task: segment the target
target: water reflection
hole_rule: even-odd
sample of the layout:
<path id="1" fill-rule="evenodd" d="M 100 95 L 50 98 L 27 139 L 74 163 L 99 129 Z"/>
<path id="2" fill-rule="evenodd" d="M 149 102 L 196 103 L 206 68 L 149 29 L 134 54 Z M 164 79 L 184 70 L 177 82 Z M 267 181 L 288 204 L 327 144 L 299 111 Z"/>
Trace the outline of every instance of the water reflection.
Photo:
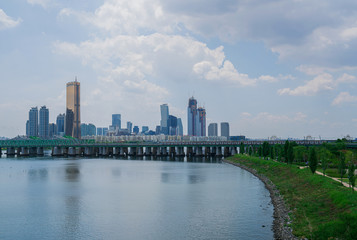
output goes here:
<path id="1" fill-rule="evenodd" d="M 65 177 L 67 181 L 74 182 L 78 182 L 80 179 L 80 172 L 78 164 L 74 163 L 69 163 L 65 168 Z"/>
<path id="2" fill-rule="evenodd" d="M 28 179 L 31 181 L 35 181 L 39 180 L 43 181 L 47 181 L 48 177 L 48 170 L 46 168 L 43 168 L 39 169 L 30 169 L 28 172 Z"/>

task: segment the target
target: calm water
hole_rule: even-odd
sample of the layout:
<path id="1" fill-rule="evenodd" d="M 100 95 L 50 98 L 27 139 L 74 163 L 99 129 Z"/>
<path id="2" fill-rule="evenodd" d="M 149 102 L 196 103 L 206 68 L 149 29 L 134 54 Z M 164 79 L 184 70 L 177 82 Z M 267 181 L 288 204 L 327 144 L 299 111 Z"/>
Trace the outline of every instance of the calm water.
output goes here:
<path id="1" fill-rule="evenodd" d="M 274 239 L 271 228 L 273 219 L 273 209 L 268 192 L 261 181 L 251 174 L 241 169 L 224 163 L 126 160 L 116 159 L 85 159 L 44 157 L 40 158 L 7 158 L 3 156 L 0 160 L 0 239 Z"/>

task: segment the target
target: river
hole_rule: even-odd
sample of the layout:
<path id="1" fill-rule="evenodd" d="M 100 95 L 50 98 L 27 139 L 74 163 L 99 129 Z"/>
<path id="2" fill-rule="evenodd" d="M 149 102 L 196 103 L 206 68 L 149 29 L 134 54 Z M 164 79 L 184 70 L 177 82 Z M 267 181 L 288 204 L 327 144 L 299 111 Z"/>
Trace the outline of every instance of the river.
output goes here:
<path id="1" fill-rule="evenodd" d="M 0 239 L 157 239 L 273 239 L 273 208 L 268 191 L 260 180 L 248 172 L 237 167 L 216 160 L 174 161 L 167 159 L 154 160 L 150 159 L 143 160 L 111 158 L 53 158 L 48 156 L 28 158 L 7 158 L 3 155 L 0 161 Z"/>

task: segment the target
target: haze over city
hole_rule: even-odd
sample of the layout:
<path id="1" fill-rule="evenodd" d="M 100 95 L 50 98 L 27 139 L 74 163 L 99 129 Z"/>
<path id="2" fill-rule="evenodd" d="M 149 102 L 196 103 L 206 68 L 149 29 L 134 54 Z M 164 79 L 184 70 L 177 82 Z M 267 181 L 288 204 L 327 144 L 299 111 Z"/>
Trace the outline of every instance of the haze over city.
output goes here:
<path id="1" fill-rule="evenodd" d="M 130 121 L 139 126 L 146 125 L 153 129 L 160 124 L 160 105 L 167 103 L 170 108 L 170 113 L 182 119 L 184 134 L 187 134 L 187 106 L 189 97 L 194 96 L 207 111 L 207 124 L 215 122 L 229 122 L 231 135 L 244 135 L 250 138 L 266 138 L 271 136 L 301 138 L 308 135 L 318 138 L 329 139 L 340 138 L 349 134 L 355 139 L 357 126 L 357 83 L 356 74 L 357 26 L 356 3 L 352 1 L 294 1 L 159 1 L 116 1 L 112 0 L 96 1 L 14 0 L 0 3 L 0 63 L 2 92 L 0 96 L 0 136 L 11 137 L 25 134 L 25 125 L 30 107 L 46 105 L 50 110 L 50 122 L 54 122 L 58 114 L 66 112 L 66 83 L 74 80 L 76 75 L 81 83 L 81 121 L 103 127 L 110 125 L 112 113 L 121 113 L 122 122 Z"/>

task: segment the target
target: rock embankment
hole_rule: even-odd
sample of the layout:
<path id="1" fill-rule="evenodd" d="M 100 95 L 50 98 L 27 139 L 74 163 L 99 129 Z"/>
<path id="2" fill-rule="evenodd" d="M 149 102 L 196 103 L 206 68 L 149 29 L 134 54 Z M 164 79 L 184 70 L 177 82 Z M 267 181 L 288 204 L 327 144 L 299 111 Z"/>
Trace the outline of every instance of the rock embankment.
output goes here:
<path id="1" fill-rule="evenodd" d="M 292 234 L 291 228 L 287 226 L 290 220 L 288 215 L 289 211 L 285 204 L 283 199 L 275 185 L 268 178 L 257 173 L 256 169 L 252 169 L 238 163 L 233 162 L 228 160 L 224 160 L 222 161 L 239 167 L 243 169 L 248 171 L 257 177 L 263 182 L 270 193 L 270 197 L 271 197 L 274 208 L 274 217 L 273 226 L 274 238 L 278 240 L 283 240 L 300 239 Z"/>

